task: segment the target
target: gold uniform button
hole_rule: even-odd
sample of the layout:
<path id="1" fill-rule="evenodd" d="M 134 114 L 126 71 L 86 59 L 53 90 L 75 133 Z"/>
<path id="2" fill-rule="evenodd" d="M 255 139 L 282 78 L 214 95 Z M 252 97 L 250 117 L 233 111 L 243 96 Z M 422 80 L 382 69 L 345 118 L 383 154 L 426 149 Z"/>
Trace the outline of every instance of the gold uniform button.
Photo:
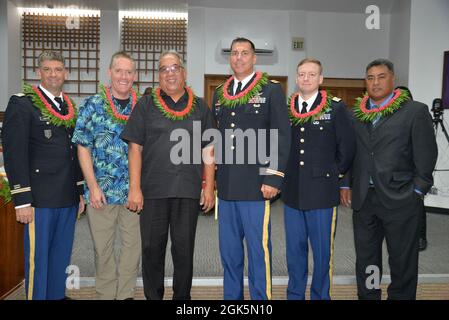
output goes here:
<path id="1" fill-rule="evenodd" d="M 329 178 L 330 176 L 329 172 L 328 174 L 327 172 L 326 177 Z"/>
<path id="2" fill-rule="evenodd" d="M 255 113 L 258 114 L 259 112 L 260 111 L 256 110 Z"/>
<path id="3" fill-rule="evenodd" d="M 323 127 L 320 127 L 321 132 L 323 129 Z"/>
<path id="4" fill-rule="evenodd" d="M 235 112 L 233 112 L 232 111 L 231 116 L 235 116 Z"/>
<path id="5" fill-rule="evenodd" d="M 301 138 L 300 143 L 304 143 L 305 141 L 306 140 L 302 139 Z"/>
<path id="6" fill-rule="evenodd" d="M 231 123 L 231 127 L 234 128 L 235 126 L 235 124 L 233 123 Z"/>
<path id="7" fill-rule="evenodd" d="M 35 172 L 38 173 L 41 171 L 38 169 L 36 169 Z"/>
<path id="8" fill-rule="evenodd" d="M 233 139 L 235 138 L 235 135 L 231 135 L 230 138 Z"/>
<path id="9" fill-rule="evenodd" d="M 236 148 L 233 146 L 231 146 L 231 150 L 234 150 Z"/>
<path id="10" fill-rule="evenodd" d="M 304 150 L 300 150 L 300 154 L 304 154 L 306 152 Z"/>
<path id="11" fill-rule="evenodd" d="M 300 164 L 300 166 L 304 166 L 304 161 L 301 161 Z"/>
<path id="12" fill-rule="evenodd" d="M 304 132 L 305 130 L 304 126 L 303 128 L 302 126 L 300 129 L 301 132 Z"/>

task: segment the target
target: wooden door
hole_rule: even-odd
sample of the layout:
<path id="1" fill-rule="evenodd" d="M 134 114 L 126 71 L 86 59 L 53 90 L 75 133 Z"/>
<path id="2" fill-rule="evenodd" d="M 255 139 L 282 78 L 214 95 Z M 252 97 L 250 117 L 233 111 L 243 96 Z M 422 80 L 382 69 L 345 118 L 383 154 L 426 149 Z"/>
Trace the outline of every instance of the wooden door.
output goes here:
<path id="1" fill-rule="evenodd" d="M 16 219 L 15 210 L 12 201 L 5 205 L 2 199 L 0 202 L 0 299 L 4 298 L 15 289 L 22 284 L 24 277 L 24 225 L 17 222 Z"/>
<path id="2" fill-rule="evenodd" d="M 325 78 L 322 85 L 321 84 L 321 89 L 324 89 L 328 91 L 334 96 L 341 98 L 350 109 L 353 106 L 357 97 L 360 97 L 366 92 L 364 79 L 351 79 L 329 78 Z"/>

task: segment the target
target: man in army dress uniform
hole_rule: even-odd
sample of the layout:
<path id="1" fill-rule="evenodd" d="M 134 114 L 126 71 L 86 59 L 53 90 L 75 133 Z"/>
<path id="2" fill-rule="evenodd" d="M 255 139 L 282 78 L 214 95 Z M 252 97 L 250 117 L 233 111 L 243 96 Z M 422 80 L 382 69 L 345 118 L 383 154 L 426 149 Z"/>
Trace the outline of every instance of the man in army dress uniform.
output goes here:
<path id="1" fill-rule="evenodd" d="M 345 105 L 339 98 L 332 97 L 324 90 L 318 91 L 323 79 L 321 62 L 315 59 L 304 59 L 297 66 L 296 84 L 298 85 L 298 92 L 292 95 L 288 104 L 290 117 L 292 124 L 292 141 L 284 186 L 281 195 L 285 205 L 286 254 L 289 277 L 287 292 L 287 299 L 304 299 L 308 275 L 308 243 L 310 239 L 314 263 L 310 299 L 329 300 L 332 281 L 332 258 L 337 216 L 337 207 L 340 201 L 339 178 L 350 168 L 355 152 L 354 130 Z"/>
<path id="2" fill-rule="evenodd" d="M 285 101 L 285 96 L 279 83 L 271 82 L 265 73 L 253 71 L 256 60 L 254 44 L 250 40 L 243 38 L 235 38 L 231 45 L 230 63 L 234 75 L 215 91 L 213 103 L 215 118 L 223 140 L 231 143 L 222 143 L 221 159 L 217 161 L 217 181 L 219 220 L 219 244 L 224 273 L 224 299 L 243 299 L 243 282 L 244 260 L 243 238 L 247 242 L 249 270 L 248 277 L 251 298 L 257 300 L 271 299 L 271 250 L 270 227 L 270 200 L 278 194 L 282 184 L 290 145 L 290 128 Z M 272 149 L 274 145 L 278 148 L 269 156 L 274 161 L 261 161 L 259 153 Z M 242 131 L 251 136 L 253 132 L 256 140 L 244 142 L 241 138 Z M 277 133 L 277 138 L 270 140 L 270 130 Z M 267 135 L 258 135 L 263 130 Z M 226 161 L 231 157 L 236 161 Z M 216 157 L 221 152 L 215 152 Z"/>
<path id="3" fill-rule="evenodd" d="M 85 210 L 82 195 L 82 176 L 77 159 L 76 148 L 71 142 L 76 116 L 76 110 L 73 102 L 61 90 L 67 75 L 64 65 L 64 59 L 60 53 L 46 50 L 39 56 L 37 73 L 40 78 L 39 87 L 24 85 L 24 93 L 11 96 L 6 111 L 2 134 L 5 167 L 16 212 L 17 221 L 26 224 L 25 233 L 25 286 L 27 299 L 64 299 L 65 293 L 66 269 L 70 262 L 77 212 Z"/>

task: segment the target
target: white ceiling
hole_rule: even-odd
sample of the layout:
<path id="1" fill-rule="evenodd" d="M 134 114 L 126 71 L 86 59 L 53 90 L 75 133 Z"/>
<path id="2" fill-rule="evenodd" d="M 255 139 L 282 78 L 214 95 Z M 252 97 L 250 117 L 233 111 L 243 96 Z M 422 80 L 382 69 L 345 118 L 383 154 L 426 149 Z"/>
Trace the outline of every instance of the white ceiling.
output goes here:
<path id="1" fill-rule="evenodd" d="M 188 6 L 199 7 L 222 8 L 256 9 L 269 10 L 299 10 L 314 11 L 341 12 L 364 13 L 366 7 L 372 4 L 377 5 L 382 13 L 390 13 L 394 0 L 289 0 L 149 0 L 45 0 L 9 0 L 18 7 L 44 8 L 49 5 L 55 8 L 62 8 L 75 5 L 81 9 L 100 10 L 157 11 L 172 11 L 185 12 Z"/>
<path id="2" fill-rule="evenodd" d="M 338 12 L 351 12 L 364 13 L 367 6 L 374 4 L 378 6 L 383 14 L 391 11 L 393 0 L 320 0 L 225 0 L 221 1 L 213 0 L 186 0 L 190 6 L 195 6 L 219 8 L 230 8 L 253 9 L 282 10 L 298 10 L 315 11 Z"/>

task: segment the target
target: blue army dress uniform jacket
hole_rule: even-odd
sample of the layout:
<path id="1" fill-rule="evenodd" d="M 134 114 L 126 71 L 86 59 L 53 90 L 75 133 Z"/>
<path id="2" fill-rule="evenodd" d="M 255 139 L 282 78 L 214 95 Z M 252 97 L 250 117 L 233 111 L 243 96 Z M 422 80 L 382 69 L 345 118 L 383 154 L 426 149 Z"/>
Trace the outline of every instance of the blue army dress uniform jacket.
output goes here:
<path id="1" fill-rule="evenodd" d="M 216 177 L 218 197 L 224 200 L 247 201 L 261 201 L 265 200 L 261 191 L 262 183 L 280 189 L 284 179 L 290 145 L 290 128 L 287 110 L 285 106 L 285 96 L 279 83 L 273 80 L 262 86 L 261 90 L 244 105 L 238 105 L 234 108 L 221 105 L 218 100 L 217 91 L 215 92 L 213 102 L 213 114 L 222 137 L 221 159 L 222 163 L 218 165 Z M 236 150 L 238 150 L 237 142 L 238 138 L 230 135 L 237 135 L 224 131 L 228 129 L 233 130 L 240 129 L 244 132 L 249 129 L 254 130 L 255 140 L 249 144 L 245 141 L 243 156 L 244 160 L 242 164 L 236 164 L 237 160 Z M 270 155 L 270 129 L 276 129 L 278 134 L 277 145 L 277 155 Z M 230 151 L 233 155 L 234 164 L 226 164 L 226 155 Z M 262 158 L 266 156 L 277 157 L 277 166 Z M 228 93 L 232 95 L 233 82 L 229 86 Z M 258 129 L 265 129 L 265 135 L 259 134 Z M 260 152 L 262 157 L 257 156 Z M 217 157 L 217 148 L 215 153 Z M 251 84 L 251 80 L 247 85 Z"/>
<path id="2" fill-rule="evenodd" d="M 309 121 L 302 125 L 292 126 L 292 140 L 289 161 L 287 166 L 285 182 L 282 191 L 282 199 L 287 206 L 300 210 L 309 210 L 336 207 L 340 203 L 339 183 L 340 177 L 347 172 L 351 165 L 355 154 L 355 137 L 354 130 L 350 115 L 344 103 L 338 98 L 334 97 L 331 103 L 330 111 L 324 114 L 313 122 Z M 321 102 L 321 94 L 319 93 L 311 109 L 315 109 Z"/>
<path id="3" fill-rule="evenodd" d="M 82 173 L 78 162 L 76 146 L 71 143 L 73 128 L 69 128 L 55 126 L 42 116 L 40 110 L 33 105 L 31 98 L 20 93 L 11 97 L 6 110 L 2 134 L 5 168 L 9 182 L 14 205 L 18 206 L 30 203 L 33 207 L 48 208 L 58 208 L 74 206 L 79 203 L 79 197 L 82 193 L 83 185 Z M 42 93 L 49 103 L 53 105 L 50 99 Z"/>

